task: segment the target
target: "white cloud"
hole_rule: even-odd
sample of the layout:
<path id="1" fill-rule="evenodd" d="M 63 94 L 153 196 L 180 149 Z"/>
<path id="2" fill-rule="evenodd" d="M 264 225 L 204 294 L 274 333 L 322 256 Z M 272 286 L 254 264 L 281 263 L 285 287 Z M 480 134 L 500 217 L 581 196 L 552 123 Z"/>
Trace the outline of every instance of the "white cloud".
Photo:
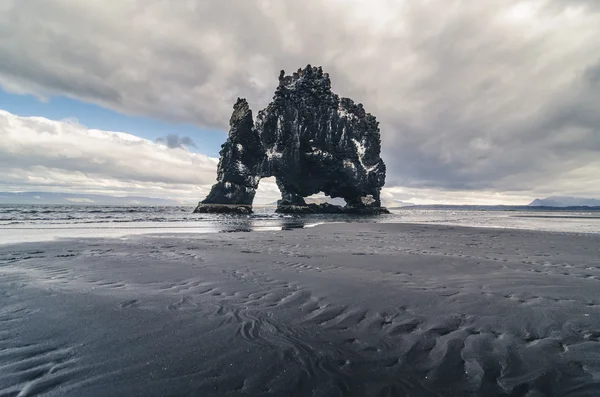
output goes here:
<path id="1" fill-rule="evenodd" d="M 215 180 L 217 160 L 182 148 L 171 149 L 164 146 L 126 133 L 90 130 L 80 125 L 31 117 L 21 117 L 0 110 L 0 158 L 1 190 L 30 190 L 97 193 L 120 195 L 135 194 L 170 198 L 181 201 L 192 202 L 200 200 Z"/>
<path id="2" fill-rule="evenodd" d="M 449 195 L 460 192 L 496 197 L 499 193 L 526 197 L 548 194 L 600 195 L 600 56 L 596 50 L 600 27 L 600 8 L 597 1 L 536 0 L 522 1 L 490 0 L 430 1 L 379 0 L 313 0 L 295 1 L 261 0 L 186 1 L 138 0 L 107 1 L 97 0 L 0 0 L 3 16 L 0 20 L 0 84 L 7 90 L 41 96 L 64 95 L 125 112 L 226 129 L 231 107 L 237 96 L 247 97 L 256 112 L 270 100 L 280 69 L 292 70 L 309 63 L 323 66 L 331 75 L 335 91 L 360 102 L 381 121 L 384 160 L 388 163 L 388 186 Z M 198 175 L 146 168 L 142 155 L 138 167 L 115 163 L 111 172 L 146 183 L 197 187 Z M 74 157 L 69 170 L 80 170 Z M 175 168 L 180 158 L 164 167 Z M 152 161 L 162 158 L 157 150 Z M 91 158 L 84 163 L 93 168 Z"/>

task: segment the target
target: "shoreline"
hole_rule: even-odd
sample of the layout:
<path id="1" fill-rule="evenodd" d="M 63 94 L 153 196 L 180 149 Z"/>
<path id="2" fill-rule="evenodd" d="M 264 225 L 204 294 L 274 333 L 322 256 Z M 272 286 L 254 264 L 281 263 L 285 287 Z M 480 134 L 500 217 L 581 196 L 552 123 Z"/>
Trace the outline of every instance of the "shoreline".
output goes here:
<path id="1" fill-rule="evenodd" d="M 58 224 L 54 227 L 46 225 L 41 226 L 33 225 L 29 227 L 16 226 L 10 227 L 0 226 L 0 231 L 22 230 L 31 231 L 54 231 L 58 232 L 65 231 L 78 231 L 93 235 L 87 236 L 70 235 L 64 236 L 41 236 L 22 241 L 15 240 L 11 241 L 0 241 L 0 246 L 32 242 L 45 242 L 66 239 L 91 238 L 124 238 L 134 236 L 154 236 L 159 234 L 156 230 L 165 230 L 166 235 L 178 235 L 213 234 L 243 232 L 285 231 L 289 229 L 298 229 L 318 227 L 340 224 L 363 225 L 373 224 L 380 225 L 404 225 L 408 227 L 412 226 L 447 227 L 463 228 L 479 230 L 510 230 L 514 231 L 582 235 L 598 235 L 600 232 L 584 230 L 580 231 L 568 230 L 563 231 L 557 230 L 550 230 L 493 225 L 488 226 L 456 224 L 451 223 L 398 221 L 388 220 L 368 222 L 369 218 L 364 218 L 368 221 L 361 222 L 351 219 L 347 221 L 331 221 L 327 220 L 319 222 L 316 218 L 298 216 L 292 218 L 288 218 L 289 224 L 275 225 L 264 225 L 252 226 L 252 217 L 247 220 L 246 224 L 242 223 L 229 229 L 220 229 L 216 222 L 198 225 L 182 226 L 180 222 L 175 222 L 171 225 L 159 224 L 151 226 L 103 226 L 92 226 L 88 223 L 76 224 L 81 226 L 64 226 L 67 224 Z M 103 235 L 97 231 L 103 231 L 118 232 L 111 235 Z M 293 222 L 307 220 L 312 222 L 299 225 Z M 139 230 L 139 233 L 129 233 L 130 230 Z M 197 230 L 194 232 L 185 232 L 193 229 Z M 170 234 L 169 230 L 178 230 Z M 574 218 L 578 219 L 589 219 L 587 218 Z M 521 217 L 526 219 L 532 217 Z"/>

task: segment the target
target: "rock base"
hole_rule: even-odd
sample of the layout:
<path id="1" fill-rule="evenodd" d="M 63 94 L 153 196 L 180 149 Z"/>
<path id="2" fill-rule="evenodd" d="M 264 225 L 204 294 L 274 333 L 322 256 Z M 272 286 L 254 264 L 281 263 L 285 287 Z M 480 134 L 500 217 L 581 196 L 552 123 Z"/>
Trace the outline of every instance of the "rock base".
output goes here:
<path id="1" fill-rule="evenodd" d="M 252 214 L 252 206 L 248 205 L 230 204 L 205 204 L 199 203 L 193 213 L 203 213 L 226 214 Z"/>
<path id="2" fill-rule="evenodd" d="M 390 212 L 384 207 L 360 207 L 346 206 L 344 207 L 325 203 L 323 204 L 291 205 L 278 205 L 278 206 L 275 212 L 282 214 L 342 214 L 365 215 L 372 215 L 389 214 Z"/>

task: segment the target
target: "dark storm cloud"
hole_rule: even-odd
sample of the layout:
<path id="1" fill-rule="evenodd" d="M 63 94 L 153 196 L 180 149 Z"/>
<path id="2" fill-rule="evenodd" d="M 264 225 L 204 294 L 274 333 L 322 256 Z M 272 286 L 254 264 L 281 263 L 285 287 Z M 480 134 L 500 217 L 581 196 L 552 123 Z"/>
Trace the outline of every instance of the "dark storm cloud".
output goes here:
<path id="1" fill-rule="evenodd" d="M 290 71 L 309 63 L 322 66 L 331 74 L 334 91 L 363 103 L 381 121 L 384 160 L 388 163 L 388 185 L 427 189 L 473 191 L 477 190 L 600 195 L 600 100 L 597 38 L 600 34 L 600 7 L 597 2 L 556 0 L 528 1 L 481 0 L 413 2 L 405 1 L 309 0 L 294 3 L 271 0 L 166 2 L 157 0 L 107 2 L 70 0 L 0 0 L 0 80 L 4 89 L 41 95 L 67 95 L 125 112 L 226 129 L 232 104 L 238 96 L 247 97 L 255 111 L 270 101 L 280 68 Z"/>
<path id="2" fill-rule="evenodd" d="M 197 147 L 193 140 L 189 137 L 185 136 L 181 137 L 176 134 L 169 134 L 164 137 L 160 137 L 156 139 L 156 142 L 165 145 L 170 148 L 174 149 L 174 148 Z"/>

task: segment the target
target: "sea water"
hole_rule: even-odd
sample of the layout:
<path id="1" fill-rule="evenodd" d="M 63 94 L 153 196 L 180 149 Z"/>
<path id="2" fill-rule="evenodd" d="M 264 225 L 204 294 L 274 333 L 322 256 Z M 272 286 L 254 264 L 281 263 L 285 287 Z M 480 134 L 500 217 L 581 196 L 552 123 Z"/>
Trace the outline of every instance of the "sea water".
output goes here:
<path id="1" fill-rule="evenodd" d="M 244 231 L 285 230 L 317 226 L 324 223 L 341 222 L 372 222 L 433 224 L 493 228 L 508 228 L 575 233 L 600 233 L 600 211 L 584 210 L 553 210 L 522 207 L 508 210 L 471 207 L 451 207 L 443 208 L 409 207 L 392 210 L 392 214 L 373 217 L 362 217 L 342 215 L 322 215 L 298 216 L 275 214 L 273 208 L 256 208 L 254 214 L 234 216 L 207 214 L 193 214 L 193 206 L 110 206 L 88 205 L 0 205 L 0 244 L 50 240 L 58 238 L 121 237 L 134 234 L 187 233 L 210 233 Z"/>

